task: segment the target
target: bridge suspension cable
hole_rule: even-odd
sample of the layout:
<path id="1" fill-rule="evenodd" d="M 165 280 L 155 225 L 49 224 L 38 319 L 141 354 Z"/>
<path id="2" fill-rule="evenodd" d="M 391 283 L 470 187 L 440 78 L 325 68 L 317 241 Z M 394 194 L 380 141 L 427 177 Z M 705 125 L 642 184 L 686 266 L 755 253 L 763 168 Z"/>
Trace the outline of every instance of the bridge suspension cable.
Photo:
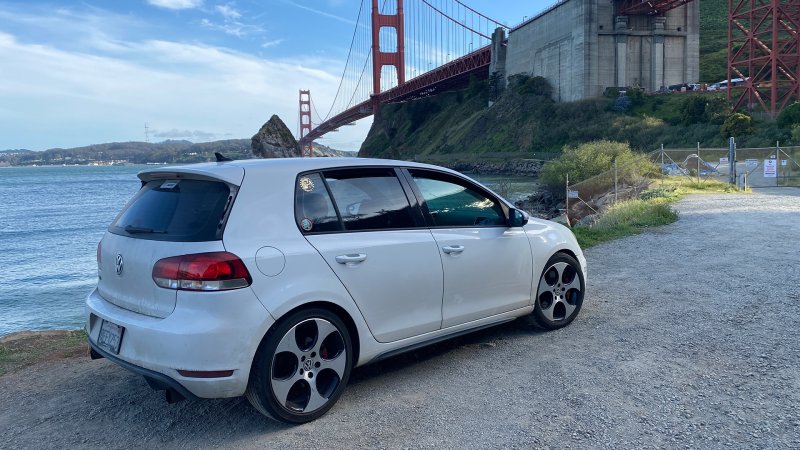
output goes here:
<path id="1" fill-rule="evenodd" d="M 321 131 L 310 133 L 312 139 L 340 126 L 371 114 L 378 103 L 371 102 L 380 93 L 380 103 L 402 100 L 430 94 L 443 82 L 452 88 L 454 84 L 448 80 L 457 78 L 463 82 L 465 74 L 473 72 L 479 65 L 488 64 L 488 45 L 495 29 L 509 27 L 469 6 L 461 0 L 383 0 L 379 3 L 373 0 L 361 0 L 344 67 L 333 100 L 324 118 L 314 109 Z M 400 88 L 399 84 L 402 80 L 413 88 L 405 88 L 396 94 L 388 94 Z M 372 63 L 376 56 L 372 46 L 377 43 L 380 58 Z M 380 26 L 374 39 L 371 27 Z M 461 60 L 467 61 L 457 67 L 450 67 Z M 371 15 L 368 10 L 377 6 Z"/>

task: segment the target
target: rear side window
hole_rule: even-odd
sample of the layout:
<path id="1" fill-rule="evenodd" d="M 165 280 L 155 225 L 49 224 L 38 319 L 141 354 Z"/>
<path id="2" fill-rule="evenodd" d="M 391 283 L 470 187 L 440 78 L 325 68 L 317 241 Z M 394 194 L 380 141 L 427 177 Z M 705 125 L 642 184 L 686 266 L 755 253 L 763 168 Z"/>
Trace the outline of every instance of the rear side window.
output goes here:
<path id="1" fill-rule="evenodd" d="M 213 241 L 221 239 L 226 213 L 232 203 L 234 195 L 230 186 L 226 183 L 217 181 L 184 179 L 176 180 L 162 180 L 147 181 L 109 228 L 111 233 L 144 239 L 185 242 Z"/>
<path id="2" fill-rule="evenodd" d="M 308 233 L 341 231 L 341 226 L 337 214 L 321 176 L 316 173 L 299 176 L 295 190 L 295 214 L 297 223 L 303 232 Z"/>
<path id="3" fill-rule="evenodd" d="M 385 169 L 360 169 L 326 172 L 325 176 L 333 197 L 338 207 L 345 230 L 356 231 L 411 228 L 415 226 L 409 201 L 393 169 L 389 168 Z"/>

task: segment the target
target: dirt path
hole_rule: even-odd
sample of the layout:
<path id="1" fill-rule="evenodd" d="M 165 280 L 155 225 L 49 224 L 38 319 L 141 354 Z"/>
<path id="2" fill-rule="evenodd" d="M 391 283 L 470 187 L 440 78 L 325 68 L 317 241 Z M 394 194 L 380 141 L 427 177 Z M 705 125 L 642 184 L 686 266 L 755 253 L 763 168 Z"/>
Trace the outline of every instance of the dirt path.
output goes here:
<path id="1" fill-rule="evenodd" d="M 242 399 L 185 402 L 169 406 L 140 379 L 106 361 L 75 358 L 43 363 L 0 378 L 0 447 L 7 448 L 154 448 L 242 448 L 553 447 L 597 447 L 800 448 L 800 236 L 800 189 L 775 189 L 748 195 L 706 195 L 689 197 L 677 205 L 682 218 L 675 224 L 593 248 L 587 254 L 589 261 L 589 293 L 582 315 L 568 328 L 552 333 L 532 332 L 522 320 L 358 370 L 339 404 L 322 420 L 291 428 L 264 419 Z"/>

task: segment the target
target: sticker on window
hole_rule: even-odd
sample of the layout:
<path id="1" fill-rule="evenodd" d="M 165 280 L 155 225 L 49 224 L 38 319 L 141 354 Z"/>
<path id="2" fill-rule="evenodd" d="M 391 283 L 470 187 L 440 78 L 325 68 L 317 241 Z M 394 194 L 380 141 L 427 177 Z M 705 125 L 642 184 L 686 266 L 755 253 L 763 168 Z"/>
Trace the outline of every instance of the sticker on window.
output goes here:
<path id="1" fill-rule="evenodd" d="M 305 218 L 301 220 L 300 225 L 303 231 L 311 231 L 313 227 L 313 223 L 310 219 L 306 218 Z"/>
<path id="2" fill-rule="evenodd" d="M 308 177 L 301 177 L 299 181 L 299 186 L 303 191 L 307 192 L 311 192 L 314 190 L 315 186 L 313 181 Z"/>
<path id="3" fill-rule="evenodd" d="M 178 185 L 179 181 L 175 180 L 170 180 L 166 181 L 160 185 L 160 189 L 173 189 Z"/>

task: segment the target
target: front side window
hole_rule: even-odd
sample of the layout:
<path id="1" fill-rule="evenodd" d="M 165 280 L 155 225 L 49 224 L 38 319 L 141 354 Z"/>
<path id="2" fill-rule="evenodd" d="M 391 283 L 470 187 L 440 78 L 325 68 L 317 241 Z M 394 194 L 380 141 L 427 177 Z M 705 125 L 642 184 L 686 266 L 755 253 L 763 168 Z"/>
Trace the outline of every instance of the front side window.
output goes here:
<path id="1" fill-rule="evenodd" d="M 417 171 L 411 171 L 412 176 L 421 193 L 435 227 L 506 226 L 505 215 L 501 206 L 497 202 L 466 183 L 448 176 Z"/>
<path id="2" fill-rule="evenodd" d="M 379 168 L 375 169 L 355 169 L 330 171 L 325 173 L 326 180 L 331 190 L 332 195 L 340 212 L 344 229 L 348 231 L 354 231 L 409 228 L 415 226 L 408 199 L 393 169 L 389 168 Z"/>
<path id="3" fill-rule="evenodd" d="M 333 204 L 321 176 L 316 173 L 299 176 L 295 190 L 295 212 L 297 224 L 303 232 L 307 233 L 341 231 L 341 226 Z"/>

